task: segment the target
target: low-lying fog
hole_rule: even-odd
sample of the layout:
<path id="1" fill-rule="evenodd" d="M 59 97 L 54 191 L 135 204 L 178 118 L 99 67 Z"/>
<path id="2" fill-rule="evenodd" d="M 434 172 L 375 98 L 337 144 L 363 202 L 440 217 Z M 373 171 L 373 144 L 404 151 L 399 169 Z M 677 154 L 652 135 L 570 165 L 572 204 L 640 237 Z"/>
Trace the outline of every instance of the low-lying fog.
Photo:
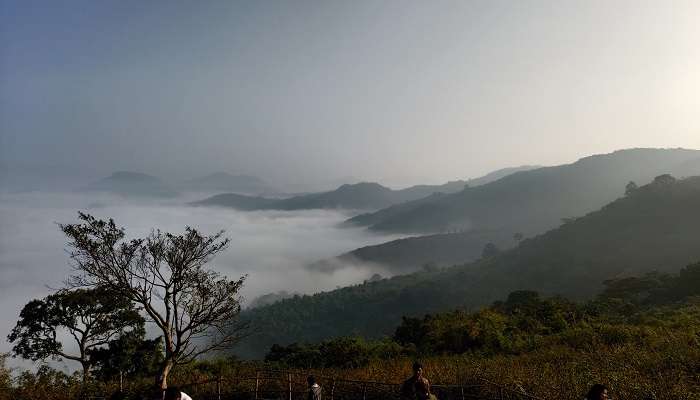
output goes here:
<path id="1" fill-rule="evenodd" d="M 333 211 L 320 211 L 283 212 L 271 211 L 245 213 L 223 208 L 189 207 L 183 198 L 174 201 L 134 200 L 94 194 L 65 194 L 32 192 L 20 194 L 0 194 L 0 307 L 0 317 L 3 322 L 0 331 L 0 352 L 9 351 L 10 347 L 5 338 L 16 322 L 21 307 L 32 299 L 45 296 L 58 287 L 71 271 L 66 250 L 66 240 L 56 223 L 77 223 L 77 211 L 84 211 L 101 218 L 113 218 L 118 225 L 125 227 L 128 237 L 144 236 L 155 228 L 171 232 L 182 232 L 185 226 L 192 226 L 204 233 L 213 233 L 223 229 L 231 240 L 229 248 L 210 263 L 210 267 L 234 279 L 244 274 L 249 275 L 242 293 L 248 304 L 258 296 L 279 291 L 309 293 L 360 282 L 377 273 L 387 276 L 388 272 L 375 266 L 350 266 L 331 273 L 323 273 L 309 270 L 306 265 L 323 258 L 331 257 L 359 247 L 394 239 L 398 236 L 378 235 L 361 229 L 337 227 L 348 215 Z"/>

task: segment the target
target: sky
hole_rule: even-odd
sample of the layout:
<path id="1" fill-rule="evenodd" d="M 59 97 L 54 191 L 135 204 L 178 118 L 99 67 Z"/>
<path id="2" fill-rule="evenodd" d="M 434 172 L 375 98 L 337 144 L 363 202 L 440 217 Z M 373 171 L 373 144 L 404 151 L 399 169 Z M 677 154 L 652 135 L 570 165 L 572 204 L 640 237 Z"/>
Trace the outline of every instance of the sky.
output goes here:
<path id="1" fill-rule="evenodd" d="M 700 2 L 694 1 L 343 1 L 14 1 L 0 0 L 0 165 L 6 170 L 92 179 L 119 170 L 141 171 L 169 179 L 183 179 L 218 171 L 256 175 L 274 183 L 294 184 L 357 178 L 402 186 L 474 177 L 498 168 L 526 164 L 549 165 L 571 162 L 583 156 L 632 147 L 700 147 L 700 23 Z"/>

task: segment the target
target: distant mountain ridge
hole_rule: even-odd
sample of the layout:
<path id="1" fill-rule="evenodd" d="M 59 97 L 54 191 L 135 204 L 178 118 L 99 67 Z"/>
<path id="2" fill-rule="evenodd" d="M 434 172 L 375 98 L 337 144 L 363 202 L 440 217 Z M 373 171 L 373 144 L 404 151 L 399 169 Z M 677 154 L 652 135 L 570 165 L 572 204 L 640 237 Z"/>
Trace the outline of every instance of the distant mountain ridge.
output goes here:
<path id="1" fill-rule="evenodd" d="M 413 187 L 400 190 L 393 190 L 376 183 L 365 182 L 354 184 L 345 184 L 332 191 L 295 196 L 290 198 L 278 199 L 259 197 L 243 196 L 229 193 L 216 195 L 200 201 L 191 203 L 195 205 L 228 207 L 244 211 L 263 210 L 281 210 L 290 211 L 294 210 L 329 209 L 374 210 L 427 195 L 435 191 L 455 191 L 460 190 L 465 186 L 465 181 L 454 181 L 442 185 Z"/>
<path id="2" fill-rule="evenodd" d="M 668 174 L 657 178 L 650 184 L 628 191 L 628 195 L 582 217 L 572 219 L 559 227 L 539 236 L 523 240 L 516 248 L 468 264 L 435 271 L 424 271 L 307 296 L 295 297 L 245 312 L 243 317 L 252 323 L 258 334 L 247 339 L 237 352 L 248 357 L 256 357 L 268 350 L 272 343 L 315 342 L 336 336 L 358 335 L 377 337 L 390 333 L 403 316 L 415 316 L 460 308 L 472 309 L 498 299 L 515 290 L 535 290 L 548 295 L 557 294 L 580 299 L 589 298 L 601 289 L 603 280 L 651 271 L 675 272 L 686 265 L 700 260 L 700 237 L 697 233 L 700 222 L 700 176 L 677 181 Z"/>
<path id="3" fill-rule="evenodd" d="M 466 188 L 459 192 L 442 196 L 435 196 L 395 205 L 375 212 L 354 217 L 346 222 L 353 225 L 366 226 L 373 230 L 409 233 L 436 233 L 454 230 L 478 229 L 483 230 L 498 229 L 529 234 L 536 234 L 557 226 L 562 218 L 577 216 L 596 209 L 620 196 L 629 180 L 641 185 L 650 182 L 655 176 L 668 173 L 678 176 L 689 176 L 700 174 L 700 151 L 681 149 L 631 149 L 583 158 L 571 164 L 517 172 L 480 186 Z"/>
<path id="4" fill-rule="evenodd" d="M 93 191 L 106 192 L 124 196 L 157 197 L 173 197 L 178 195 L 177 191 L 156 177 L 144 173 L 129 171 L 118 171 L 105 178 L 99 180 L 88 185 L 81 190 L 86 191 Z"/>
<path id="5" fill-rule="evenodd" d="M 492 172 L 482 177 L 466 181 L 461 180 L 451 181 L 441 185 L 416 185 L 404 189 L 394 190 L 373 182 L 364 182 L 353 184 L 345 184 L 332 191 L 302 195 L 284 199 L 272 199 L 258 196 L 250 197 L 232 193 L 219 194 L 193 203 L 195 205 L 228 207 L 245 211 L 274 209 L 279 210 L 331 209 L 376 210 L 396 204 L 419 199 L 438 193 L 453 193 L 463 190 L 466 185 L 482 184 L 514 172 L 535 168 L 531 166 L 520 166 L 522 167 L 507 168 Z"/>

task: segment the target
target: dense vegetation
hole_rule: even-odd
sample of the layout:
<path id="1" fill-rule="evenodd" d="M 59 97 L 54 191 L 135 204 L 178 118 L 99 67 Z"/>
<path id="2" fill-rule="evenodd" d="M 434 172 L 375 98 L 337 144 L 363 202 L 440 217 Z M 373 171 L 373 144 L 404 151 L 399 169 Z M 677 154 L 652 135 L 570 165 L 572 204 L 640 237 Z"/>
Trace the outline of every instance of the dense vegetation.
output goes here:
<path id="1" fill-rule="evenodd" d="M 351 334 L 374 337 L 390 334 L 403 316 L 415 316 L 458 308 L 469 309 L 487 304 L 516 290 L 535 290 L 548 295 L 560 294 L 573 299 L 586 299 L 602 290 L 601 280 L 658 270 L 668 272 L 678 271 L 690 260 L 700 259 L 700 237 L 696 234 L 700 220 L 700 178 L 690 178 L 678 181 L 668 176 L 661 176 L 651 184 L 640 187 L 598 211 L 568 222 L 556 229 L 539 236 L 521 241 L 516 248 L 474 263 L 440 270 L 429 270 L 308 296 L 299 296 L 249 311 L 246 316 L 259 330 L 239 350 L 241 355 L 259 357 L 273 344 L 287 344 L 298 341 L 318 342 L 329 338 Z"/>
<path id="2" fill-rule="evenodd" d="M 401 204 L 373 213 L 354 217 L 349 222 L 378 230 L 402 232 L 430 233 L 469 229 L 502 229 L 510 233 L 521 232 L 529 236 L 556 227 L 562 218 L 579 216 L 596 209 L 613 200 L 623 193 L 622 189 L 630 180 L 642 184 L 648 183 L 656 176 L 669 173 L 679 177 L 700 175 L 700 152 L 693 150 L 634 149 L 584 158 L 572 164 L 519 172 L 479 187 L 469 187 L 460 192 Z"/>
<path id="3" fill-rule="evenodd" d="M 174 382 L 197 394 L 213 393 L 212 384 L 190 385 L 196 382 L 213 382 L 220 377 L 225 384 L 223 391 L 243 390 L 255 382 L 247 382 L 242 378 L 254 376 L 257 369 L 300 371 L 299 377 L 311 371 L 321 376 L 398 383 L 408 375 L 411 360 L 423 359 L 427 375 L 435 384 L 480 384 L 485 380 L 544 398 L 574 399 L 579 397 L 591 383 L 600 382 L 607 384 L 616 398 L 692 399 L 700 395 L 700 382 L 696 368 L 700 360 L 700 264 L 686 266 L 678 275 L 655 273 L 606 281 L 602 293 L 590 302 L 576 303 L 560 297 L 543 297 L 532 291 L 513 292 L 505 299 L 473 312 L 459 310 L 403 319 L 390 337 L 374 340 L 346 336 L 311 344 L 273 345 L 267 354 L 264 362 L 249 363 L 226 359 L 197 362 L 179 369 L 172 378 Z M 0 368 L 0 392 L 14 399 L 68 399 L 84 390 L 77 375 L 72 377 L 43 365 L 36 373 L 23 372 L 12 383 L 6 368 Z M 152 369 L 148 369 L 149 355 L 158 354 L 158 349 L 142 353 L 132 352 L 132 362 L 145 367 L 135 369 L 126 375 L 125 392 L 135 394 L 148 392 Z M 117 390 L 119 368 L 108 364 L 101 364 L 97 378 L 89 387 L 89 393 L 107 396 Z M 280 381 L 286 386 L 286 373 Z"/>

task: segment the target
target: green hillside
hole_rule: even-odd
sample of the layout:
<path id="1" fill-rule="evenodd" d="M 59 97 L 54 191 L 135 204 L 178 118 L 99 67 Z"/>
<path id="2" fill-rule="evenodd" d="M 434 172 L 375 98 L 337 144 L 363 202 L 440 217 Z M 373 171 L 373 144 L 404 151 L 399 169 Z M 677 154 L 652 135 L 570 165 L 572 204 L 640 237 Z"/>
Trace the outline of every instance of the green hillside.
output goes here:
<path id="1" fill-rule="evenodd" d="M 648 183 L 656 176 L 669 173 L 679 177 L 700 175 L 700 151 L 680 149 L 632 149 L 584 158 L 572 164 L 543 168 L 515 173 L 490 183 L 475 187 L 469 187 L 457 193 L 400 204 L 369 214 L 360 215 L 350 219 L 347 223 L 370 227 L 374 230 L 413 233 L 435 233 L 456 230 L 483 229 L 502 229 L 509 232 L 521 232 L 527 235 L 537 234 L 557 226 L 563 218 L 578 216 L 594 210 L 622 195 L 626 184 L 632 180 L 640 185 Z"/>
<path id="2" fill-rule="evenodd" d="M 601 280 L 654 270 L 675 272 L 690 262 L 700 259 L 700 176 L 677 181 L 669 176 L 661 176 L 648 185 L 641 187 L 595 212 L 569 221 L 558 228 L 536 237 L 524 240 L 516 248 L 477 262 L 435 271 L 424 271 L 308 296 L 299 296 L 247 312 L 245 316 L 256 326 L 256 332 L 237 350 L 243 356 L 260 357 L 273 343 L 313 342 L 336 336 L 354 334 L 375 337 L 390 333 L 404 315 L 414 316 L 459 308 L 472 308 L 487 304 L 516 290 L 536 290 L 544 294 L 558 294 L 577 299 L 589 298 L 601 289 Z"/>

